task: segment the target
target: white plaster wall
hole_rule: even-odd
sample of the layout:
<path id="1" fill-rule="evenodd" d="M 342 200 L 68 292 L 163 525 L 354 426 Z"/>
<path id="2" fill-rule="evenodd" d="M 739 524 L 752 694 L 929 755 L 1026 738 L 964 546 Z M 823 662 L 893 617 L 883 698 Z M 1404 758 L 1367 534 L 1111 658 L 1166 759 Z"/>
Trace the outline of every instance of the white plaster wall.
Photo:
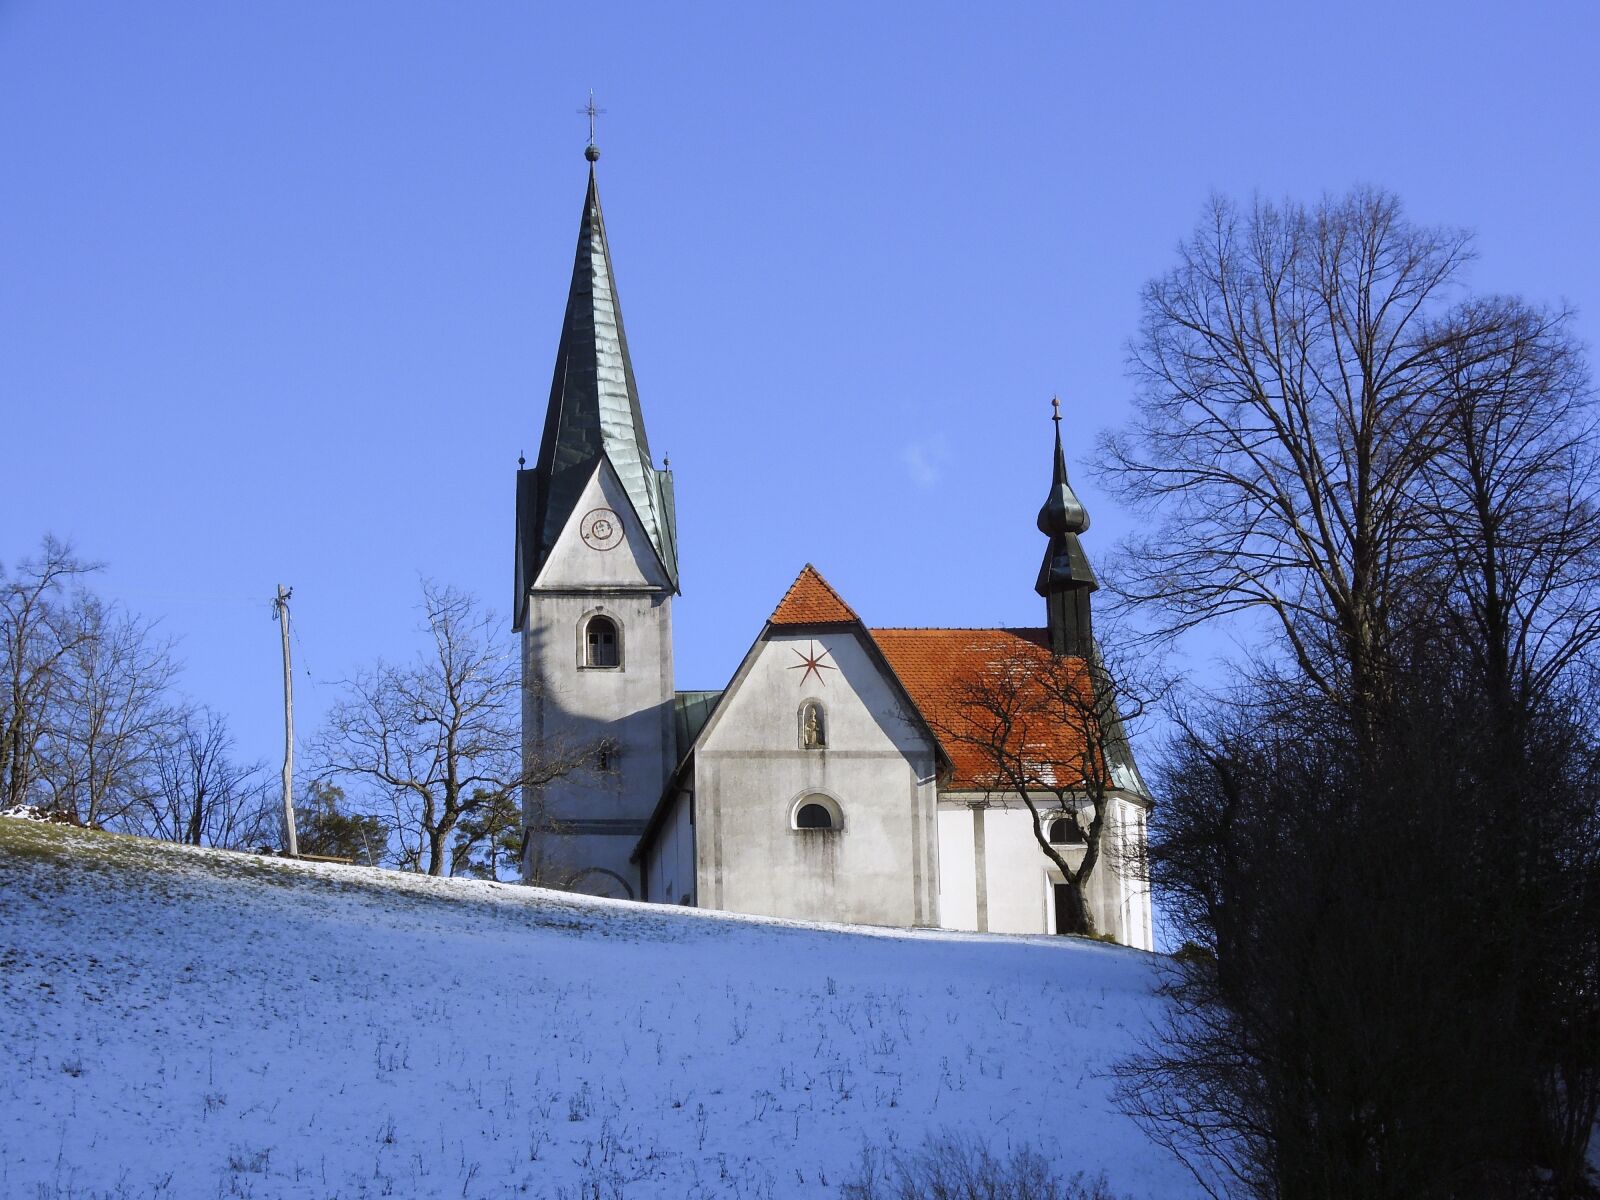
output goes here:
<path id="1" fill-rule="evenodd" d="M 1034 838 L 1031 814 L 1019 799 L 1003 804 L 997 799 L 984 810 L 988 925 L 989 932 L 1038 934 L 1055 932 L 1052 884 L 1061 878 Z M 1127 876 L 1121 851 L 1143 833 L 1143 809 L 1138 804 L 1116 796 L 1107 817 L 1102 854 L 1089 880 L 1089 903 L 1099 932 L 1112 934 L 1121 943 L 1152 950 L 1149 891 Z M 954 929 L 977 929 L 976 879 L 972 814 L 965 797 L 949 792 L 940 800 L 941 924 Z M 1083 847 L 1066 847 L 1063 855 L 1074 868 L 1082 860 Z"/>
<path id="2" fill-rule="evenodd" d="M 852 632 L 797 636 L 780 633 L 756 646 L 720 705 L 695 755 L 695 803 L 698 893 L 700 905 L 763 915 L 897 925 L 937 924 L 937 848 L 934 748 Z M 793 830 L 790 817 L 796 800 L 810 791 L 830 795 L 843 810 L 844 829 L 836 831 Z M 825 706 L 828 748 L 801 748 L 800 705 L 814 698 Z M 800 664 L 813 646 L 828 653 L 821 683 Z"/>
<path id="3" fill-rule="evenodd" d="M 940 803 L 937 813 L 939 869 L 939 924 L 946 928 L 971 931 L 977 929 L 976 883 L 972 813 L 965 805 Z"/>
<path id="4" fill-rule="evenodd" d="M 615 774 L 583 771 L 545 785 L 549 815 L 573 831 L 567 836 L 542 835 L 550 858 L 577 890 L 604 895 L 639 897 L 638 870 L 628 860 L 675 762 L 673 722 L 672 596 L 650 545 L 610 464 L 601 462 L 531 593 L 522 646 L 524 679 L 523 732 L 530 753 L 543 744 L 552 753 L 565 753 L 608 736 L 619 748 Z M 617 623 L 621 634 L 622 666 L 612 669 L 583 668 L 581 628 L 586 616 L 600 611 Z M 595 551 L 584 544 L 577 530 L 583 515 L 597 507 L 610 507 L 624 521 L 624 542 L 611 550 Z M 537 815 L 534 795 L 524 797 L 525 821 Z"/>
<path id="5" fill-rule="evenodd" d="M 661 828 L 657 831 L 646 859 L 645 899 L 653 902 L 675 904 L 694 903 L 695 863 L 691 792 L 684 790 L 677 793 Z"/>

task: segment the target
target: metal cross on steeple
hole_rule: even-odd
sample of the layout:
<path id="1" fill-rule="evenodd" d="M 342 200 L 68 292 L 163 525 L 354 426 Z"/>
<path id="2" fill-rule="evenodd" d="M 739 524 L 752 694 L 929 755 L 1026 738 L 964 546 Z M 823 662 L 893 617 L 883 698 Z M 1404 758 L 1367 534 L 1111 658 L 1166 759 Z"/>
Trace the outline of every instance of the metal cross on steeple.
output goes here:
<path id="1" fill-rule="evenodd" d="M 589 138 L 585 153 L 586 158 L 592 163 L 600 156 L 596 142 L 596 116 L 605 114 L 606 110 L 596 107 L 593 90 L 590 88 L 588 103 L 584 108 L 577 110 L 580 115 L 587 115 L 589 123 Z"/>

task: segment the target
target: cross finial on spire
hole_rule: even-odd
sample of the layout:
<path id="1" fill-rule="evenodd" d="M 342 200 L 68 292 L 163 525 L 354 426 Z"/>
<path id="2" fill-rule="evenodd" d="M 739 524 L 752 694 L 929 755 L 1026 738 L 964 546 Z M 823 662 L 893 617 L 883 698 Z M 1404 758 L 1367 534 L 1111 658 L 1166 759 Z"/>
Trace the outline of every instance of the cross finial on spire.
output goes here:
<path id="1" fill-rule="evenodd" d="M 598 115 L 602 115 L 607 111 L 596 107 L 594 93 L 590 88 L 588 104 L 577 112 L 588 117 L 589 125 L 589 138 L 585 153 L 586 159 L 591 163 L 595 162 L 600 154 L 596 142 L 596 119 Z"/>

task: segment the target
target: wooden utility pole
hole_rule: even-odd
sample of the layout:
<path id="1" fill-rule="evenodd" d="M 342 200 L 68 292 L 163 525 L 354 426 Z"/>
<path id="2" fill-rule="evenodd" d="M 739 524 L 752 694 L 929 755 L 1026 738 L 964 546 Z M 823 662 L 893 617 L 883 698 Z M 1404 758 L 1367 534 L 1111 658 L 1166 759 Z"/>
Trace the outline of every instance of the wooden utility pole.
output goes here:
<path id="1" fill-rule="evenodd" d="M 282 778 L 284 813 L 284 846 L 288 857 L 298 857 L 297 838 L 292 793 L 293 743 L 292 673 L 289 628 L 289 600 L 293 592 L 279 583 L 273 605 L 280 624 L 282 643 L 285 731 L 285 745 Z"/>

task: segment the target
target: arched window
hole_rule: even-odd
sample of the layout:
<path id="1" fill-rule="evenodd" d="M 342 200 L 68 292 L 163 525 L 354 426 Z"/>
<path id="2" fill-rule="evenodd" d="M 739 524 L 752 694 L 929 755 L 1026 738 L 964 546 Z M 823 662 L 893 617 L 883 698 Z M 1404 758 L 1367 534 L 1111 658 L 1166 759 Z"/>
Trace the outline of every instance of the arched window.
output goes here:
<path id="1" fill-rule="evenodd" d="M 792 827 L 797 830 L 812 831 L 840 831 L 843 825 L 842 812 L 838 804 L 830 797 L 820 793 L 812 793 L 801 797 L 794 806 L 792 816 Z"/>
<path id="2" fill-rule="evenodd" d="M 796 815 L 796 827 L 800 829 L 833 829 L 832 815 L 825 806 L 815 803 L 809 803 L 801 806 Z"/>
<path id="3" fill-rule="evenodd" d="M 827 747 L 827 728 L 825 711 L 820 701 L 810 700 L 802 705 L 799 713 L 800 723 L 800 742 L 803 749 L 821 749 Z"/>
<path id="4" fill-rule="evenodd" d="M 608 617 L 600 615 L 589 617 L 584 630 L 584 666 L 594 668 L 614 668 L 620 666 L 620 634 L 616 623 Z"/>
<path id="5" fill-rule="evenodd" d="M 1065 816 L 1052 821 L 1049 830 L 1049 842 L 1055 845 L 1071 845 L 1084 844 L 1085 840 L 1082 830 L 1074 816 Z"/>

